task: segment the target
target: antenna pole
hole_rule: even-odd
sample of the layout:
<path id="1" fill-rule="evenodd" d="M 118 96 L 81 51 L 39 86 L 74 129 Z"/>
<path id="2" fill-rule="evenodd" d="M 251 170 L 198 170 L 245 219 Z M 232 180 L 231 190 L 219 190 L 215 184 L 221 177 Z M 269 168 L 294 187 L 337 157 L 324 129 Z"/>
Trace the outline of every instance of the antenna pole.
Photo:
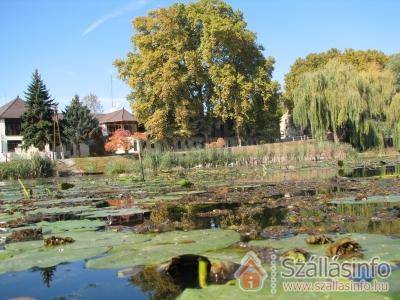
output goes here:
<path id="1" fill-rule="evenodd" d="M 114 107 L 113 92 L 113 79 L 111 74 L 110 76 L 110 81 L 111 93 L 112 107 Z"/>

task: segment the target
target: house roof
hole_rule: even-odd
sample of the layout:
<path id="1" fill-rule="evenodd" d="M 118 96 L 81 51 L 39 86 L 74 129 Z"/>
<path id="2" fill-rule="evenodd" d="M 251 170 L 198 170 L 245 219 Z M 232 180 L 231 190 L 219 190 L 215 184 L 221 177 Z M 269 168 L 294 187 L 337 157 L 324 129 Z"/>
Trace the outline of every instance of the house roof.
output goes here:
<path id="1" fill-rule="evenodd" d="M 26 103 L 18 96 L 13 100 L 0 107 L 0 118 L 6 119 L 7 118 L 21 118 L 22 114 L 26 111 Z"/>
<path id="2" fill-rule="evenodd" d="M 135 117 L 128 111 L 123 108 L 121 109 L 110 113 L 104 114 L 97 114 L 96 116 L 99 121 L 100 124 L 105 123 L 125 122 L 129 122 L 137 121 Z"/>

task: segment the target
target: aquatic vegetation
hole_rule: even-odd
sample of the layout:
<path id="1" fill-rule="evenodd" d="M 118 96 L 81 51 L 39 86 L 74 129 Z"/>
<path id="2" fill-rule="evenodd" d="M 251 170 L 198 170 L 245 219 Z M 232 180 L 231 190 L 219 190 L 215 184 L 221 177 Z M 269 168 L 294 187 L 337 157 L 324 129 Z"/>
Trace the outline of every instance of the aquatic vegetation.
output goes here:
<path id="1" fill-rule="evenodd" d="M 239 268 L 240 264 L 227 260 L 220 259 L 211 264 L 209 279 L 212 283 L 221 284 L 223 284 L 229 281 L 234 279 L 234 274 L 238 268 Z M 209 253 L 206 254 L 209 255 Z"/>
<path id="2" fill-rule="evenodd" d="M 355 257 L 356 258 L 363 258 L 363 256 L 362 249 L 359 243 L 352 240 L 348 237 L 345 237 L 340 239 L 328 246 L 326 250 L 326 255 L 329 257 L 337 256 L 342 259 L 347 259 Z"/>
<path id="3" fill-rule="evenodd" d="M 305 260 L 310 255 L 325 256 L 327 248 L 335 241 L 348 237 L 361 246 L 365 259 L 378 255 L 394 265 L 400 260 L 398 252 L 400 240 L 392 237 L 399 234 L 398 208 L 400 189 L 395 178 L 378 179 L 370 178 L 360 180 L 341 178 L 325 180 L 337 172 L 336 160 L 329 163 L 315 162 L 305 165 L 269 165 L 270 172 L 264 177 L 261 166 L 241 167 L 234 165 L 228 167 L 201 169 L 175 169 L 158 171 L 157 176 L 148 176 L 146 182 L 130 180 L 130 175 L 111 177 L 100 176 L 69 178 L 67 182 L 75 186 L 61 192 L 59 183 L 64 180 L 23 181 L 27 188 L 32 188 L 35 197 L 28 201 L 23 198 L 17 181 L 7 182 L 0 187 L 0 221 L 2 240 L 21 229 L 42 229 L 43 238 L 36 241 L 6 243 L 4 250 L 0 250 L 0 273 L 27 270 L 33 267 L 47 268 L 65 262 L 85 261 L 88 269 L 111 269 L 128 268 L 141 265 L 142 272 L 129 275 L 131 281 L 152 296 L 159 295 L 161 299 L 174 298 L 183 291 L 181 297 L 202 297 L 212 291 L 218 296 L 220 291 L 226 289 L 227 295 L 233 299 L 241 296 L 240 288 L 233 286 L 235 293 L 231 292 L 232 286 L 219 285 L 214 289 L 214 283 L 225 283 L 231 281 L 234 272 L 245 253 L 251 250 L 257 254 L 264 267 L 268 267 L 272 252 L 279 257 L 288 256 L 295 260 Z M 159 273 L 159 266 L 175 257 L 180 257 L 188 254 L 205 257 L 211 264 L 207 280 L 201 276 L 203 290 L 193 290 Z M 72 238 L 74 242 L 61 245 L 45 246 L 43 241 L 53 236 L 59 238 Z M 195 183 L 195 188 L 187 188 L 179 185 L 180 178 Z M 356 201 L 355 196 L 361 191 L 369 194 L 366 200 Z M 328 233 L 344 231 L 361 233 L 339 234 Z M 337 190 L 332 188 L 334 182 L 339 182 Z M 200 279 L 197 265 L 196 282 Z M 47 193 L 46 188 L 59 193 Z M 277 298 L 284 298 L 278 290 Z M 269 298 L 261 292 L 262 299 Z M 374 233 L 390 234 L 390 237 Z M 179 160 L 182 154 L 175 153 Z M 309 233 L 316 236 L 302 234 Z"/>
<path id="4" fill-rule="evenodd" d="M 384 261 L 392 262 L 394 263 L 400 259 L 400 254 L 398 250 L 400 243 L 400 239 L 377 234 L 361 233 L 352 233 L 350 234 L 344 234 L 326 235 L 333 239 L 338 240 L 342 238 L 348 238 L 361 246 L 363 251 L 361 252 L 364 256 L 364 259 L 369 259 L 379 254 L 380 259 Z M 305 242 L 309 236 L 304 234 L 300 234 L 293 237 L 285 238 L 274 240 L 271 239 L 250 241 L 248 244 L 251 246 L 260 247 L 268 247 L 277 249 L 281 253 L 282 253 L 293 248 L 293 246 L 300 247 L 312 254 L 319 256 L 326 256 L 326 249 L 334 244 L 318 245 L 313 245 Z"/>
<path id="5" fill-rule="evenodd" d="M 370 196 L 365 199 L 366 200 L 360 201 L 358 200 L 353 197 L 331 200 L 330 203 L 339 205 L 344 204 L 366 204 L 371 203 L 369 204 L 376 203 L 395 203 L 400 202 L 400 195 L 389 195 L 385 196 Z"/>
<path id="6" fill-rule="evenodd" d="M 54 246 L 58 246 L 67 244 L 72 243 L 75 241 L 73 238 L 69 237 L 62 237 L 52 236 L 48 238 L 45 238 L 44 241 L 44 245 L 47 247 Z"/>
<path id="7" fill-rule="evenodd" d="M 32 198 L 33 194 L 33 193 L 32 189 L 28 188 L 27 189 L 19 177 L 18 180 L 18 181 L 21 186 L 24 196 L 26 200 L 30 200 Z"/>
<path id="8" fill-rule="evenodd" d="M 178 183 L 181 187 L 188 188 L 192 187 L 193 185 L 194 184 L 190 181 L 186 179 L 182 179 L 178 181 Z"/>
<path id="9" fill-rule="evenodd" d="M 313 235 L 315 236 L 310 236 L 310 237 L 306 239 L 306 241 L 308 244 L 312 244 L 314 245 L 316 244 L 321 245 L 334 242 L 333 241 L 333 239 L 325 235 Z"/>
<path id="10" fill-rule="evenodd" d="M 185 254 L 202 254 L 206 252 L 225 248 L 239 241 L 239 234 L 230 230 L 218 230 L 211 229 L 207 230 L 179 231 L 158 234 L 154 236 L 149 236 L 150 240 L 139 244 L 129 245 L 117 245 L 108 251 L 107 255 L 99 258 L 91 259 L 86 264 L 88 268 L 102 269 L 103 268 L 123 268 L 138 265 L 152 265 L 164 262 L 173 257 Z"/>
<path id="11" fill-rule="evenodd" d="M 7 235 L 6 242 L 9 243 L 16 242 L 20 242 L 36 240 L 41 240 L 43 237 L 42 231 L 39 227 L 39 229 L 33 229 L 27 228 L 29 229 L 20 229 L 13 231 L 8 237 Z"/>
<path id="12" fill-rule="evenodd" d="M 35 155 L 30 159 L 16 159 L 9 162 L 0 163 L 0 179 L 8 179 L 27 178 L 31 178 L 46 177 L 51 175 L 53 171 L 53 165 L 51 161 L 47 158 L 43 158 L 39 155 Z"/>
<path id="13" fill-rule="evenodd" d="M 71 183 L 66 182 L 62 182 L 60 185 L 61 190 L 67 190 L 73 188 L 75 185 Z"/>
<path id="14" fill-rule="evenodd" d="M 51 247 L 46 247 L 42 240 L 5 244 L 5 250 L 0 250 L 0 273 L 17 271 L 29 269 L 33 267 L 49 267 L 57 265 L 64 262 L 70 262 L 98 256 L 105 253 L 110 250 L 113 246 L 118 245 L 121 247 L 126 244 L 132 246 L 137 243 L 141 243 L 150 239 L 148 236 L 130 233 L 110 232 L 98 232 L 94 235 L 93 232 L 68 232 L 68 236 L 59 233 L 59 237 L 71 237 L 75 242 L 62 245 L 55 245 Z M 52 236 L 44 236 L 47 238 Z"/>
<path id="15" fill-rule="evenodd" d="M 76 220 L 58 221 L 52 222 L 42 221 L 35 224 L 35 227 L 40 227 L 44 234 L 56 234 L 70 231 L 74 232 L 79 231 L 87 231 L 92 230 L 94 231 L 105 226 L 105 222 L 100 220 L 91 220 L 84 219 L 80 220 Z"/>
<path id="16" fill-rule="evenodd" d="M 307 251 L 303 249 L 299 248 L 293 248 L 282 253 L 281 255 L 281 259 L 289 259 L 295 262 L 304 262 L 308 260 L 310 256 L 310 253 Z"/>

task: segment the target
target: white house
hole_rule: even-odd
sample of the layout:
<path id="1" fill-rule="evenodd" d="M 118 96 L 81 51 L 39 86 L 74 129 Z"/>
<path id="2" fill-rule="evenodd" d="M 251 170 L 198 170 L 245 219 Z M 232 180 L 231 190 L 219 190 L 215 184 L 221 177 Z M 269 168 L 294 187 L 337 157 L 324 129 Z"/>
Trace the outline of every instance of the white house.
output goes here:
<path id="1" fill-rule="evenodd" d="M 22 150 L 23 137 L 21 131 L 22 116 L 26 109 L 26 103 L 20 98 L 18 97 L 13 100 L 0 107 L 0 162 L 7 161 L 19 156 L 29 156 L 38 151 L 31 147 L 31 148 L 26 151 Z M 72 156 L 76 152 L 71 144 L 64 143 L 64 157 Z M 46 145 L 45 150 L 39 154 L 52 158 L 53 153 L 52 152 L 49 145 Z M 81 155 L 89 155 L 89 148 L 86 144 L 81 144 Z"/>
<path id="2" fill-rule="evenodd" d="M 0 108 L 0 161 L 5 161 L 12 158 L 16 148 L 22 144 L 21 125 L 21 117 L 25 110 L 25 102 L 18 97 L 14 99 L 1 107 Z"/>

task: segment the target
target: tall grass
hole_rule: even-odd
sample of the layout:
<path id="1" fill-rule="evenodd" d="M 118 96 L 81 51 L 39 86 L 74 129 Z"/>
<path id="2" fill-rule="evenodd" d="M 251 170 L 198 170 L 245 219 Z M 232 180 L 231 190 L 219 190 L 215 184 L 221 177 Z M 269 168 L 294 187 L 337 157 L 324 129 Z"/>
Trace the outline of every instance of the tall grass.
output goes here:
<path id="1" fill-rule="evenodd" d="M 108 162 L 105 169 L 105 173 L 109 175 L 115 175 L 127 173 L 135 173 L 139 171 L 139 165 L 137 161 L 133 159 L 127 159 L 123 161 L 121 160 L 117 160 Z"/>
<path id="2" fill-rule="evenodd" d="M 39 155 L 35 155 L 30 159 L 18 159 L 10 161 L 11 162 L 0 163 L 0 179 L 8 179 L 27 178 L 31 178 L 46 177 L 52 175 L 53 171 L 53 164 L 48 158 L 43 158 Z"/>
<path id="3" fill-rule="evenodd" d="M 350 145 L 340 144 L 336 144 L 329 142 L 300 141 L 296 142 L 292 142 L 230 148 L 214 148 L 188 151 L 186 152 L 170 152 L 148 151 L 144 153 L 144 164 L 146 168 L 156 172 L 160 170 L 167 170 L 178 167 L 184 168 L 203 167 L 214 167 L 232 165 L 252 165 L 278 163 L 327 160 L 334 159 L 345 159 L 356 156 L 356 152 Z"/>

